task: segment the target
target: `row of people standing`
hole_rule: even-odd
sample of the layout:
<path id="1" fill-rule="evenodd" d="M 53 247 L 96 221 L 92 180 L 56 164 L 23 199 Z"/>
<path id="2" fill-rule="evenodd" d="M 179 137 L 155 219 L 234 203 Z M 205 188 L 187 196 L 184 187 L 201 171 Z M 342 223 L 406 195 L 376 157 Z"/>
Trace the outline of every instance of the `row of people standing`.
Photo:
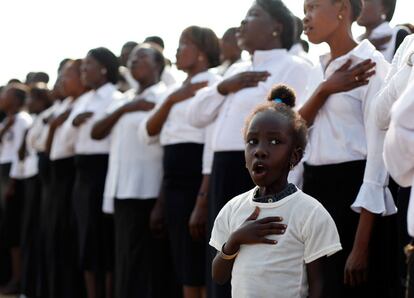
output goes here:
<path id="1" fill-rule="evenodd" d="M 335 259 L 327 284 L 335 297 L 371 297 L 363 291 L 395 294 L 390 275 L 380 268 L 385 262 L 373 261 L 368 265 L 368 252 L 374 257 L 387 254 L 367 242 L 381 216 L 395 213 L 394 203 L 386 187 L 388 177 L 381 157 L 384 134 L 374 125 L 371 109 L 389 67 L 384 59 L 369 42 L 355 43 L 349 32 L 361 9 L 360 1 L 322 1 L 317 5 L 305 0 L 305 32 L 312 43 L 328 42 L 332 52 L 318 69 L 320 75 L 315 75 L 309 63 L 288 53 L 294 41 L 294 18 L 283 2 L 275 0 L 257 0 L 249 10 L 238 31 L 239 45 L 251 54 L 252 60 L 233 65 L 222 78 L 208 70 L 218 65 L 219 50 L 218 39 L 210 29 L 191 26 L 182 33 L 177 54 L 177 66 L 188 75 L 185 81 L 169 90 L 160 80 L 165 61 L 159 51 L 147 45 L 135 48 L 130 57 L 131 74 L 140 86 L 126 97 L 117 91 L 118 62 L 113 54 L 102 48 L 91 50 L 82 63 L 78 60 L 66 62 L 60 74 L 65 100 L 58 102 L 37 117 L 27 137 L 27 144 L 39 152 L 39 176 L 43 191 L 40 217 L 44 240 L 40 245 L 44 276 L 42 282 L 50 297 L 81 297 L 83 284 L 78 273 L 83 270 L 88 297 L 111 296 L 113 270 L 115 270 L 115 297 L 170 297 L 181 294 L 180 283 L 185 297 L 203 297 L 207 271 L 216 252 L 208 248 L 206 263 L 206 239 L 210 234 L 216 215 L 229 199 L 254 186 L 245 168 L 244 143 L 241 131 L 246 117 L 256 105 L 263 101 L 274 83 L 286 83 L 297 91 L 299 113 L 311 126 L 305 163 L 304 190 L 319 199 L 332 215 L 338 227 L 344 249 Z M 11 97 L 1 96 L 13 103 L 2 108 L 15 115 L 23 104 L 16 92 Z M 229 297 L 230 286 L 221 287 L 211 284 L 207 294 L 212 297 Z M 4 133 L 18 127 L 10 115 L 6 120 Z M 4 182 L 8 185 L 8 168 L 13 160 L 4 159 Z M 368 286 L 357 287 L 367 282 L 364 277 L 367 270 L 378 273 L 369 275 Z M 381 229 L 373 239 L 379 242 L 385 239 Z M 13 239 L 18 232 L 5 228 L 11 235 L 6 239 Z M 114 213 L 114 219 L 101 212 L 102 204 L 106 213 Z M 169 242 L 162 238 L 163 227 L 167 232 Z M 354 287 L 343 287 L 344 269 L 346 282 Z M 16 200 L 4 208 L 13 210 Z M 6 227 L 19 227 L 10 222 Z"/>

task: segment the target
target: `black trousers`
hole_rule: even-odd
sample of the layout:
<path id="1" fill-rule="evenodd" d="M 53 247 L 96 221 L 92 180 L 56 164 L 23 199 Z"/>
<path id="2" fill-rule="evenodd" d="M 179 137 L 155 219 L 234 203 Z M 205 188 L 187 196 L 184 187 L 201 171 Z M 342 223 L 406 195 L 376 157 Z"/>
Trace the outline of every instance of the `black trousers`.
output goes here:
<path id="1" fill-rule="evenodd" d="M 168 238 L 158 239 L 153 236 L 150 230 L 149 222 L 151 212 L 155 203 L 156 199 L 115 199 L 115 212 L 114 216 L 115 228 L 115 297 L 120 298 L 150 298 L 179 297 L 181 290 L 174 273 L 170 254 Z"/>
<path id="2" fill-rule="evenodd" d="M 317 166 L 312 166 L 305 164 L 303 191 L 320 201 L 331 215 L 337 226 L 343 250 L 328 258 L 327 263 L 327 269 L 325 273 L 326 297 L 345 298 L 370 297 L 395 298 L 397 293 L 396 250 L 395 242 L 396 228 L 396 216 L 383 217 L 377 216 L 370 244 L 368 272 L 368 282 L 361 287 L 351 288 L 343 284 L 345 263 L 352 249 L 359 220 L 359 215 L 350 209 L 357 195 L 362 184 L 366 161 L 354 161 L 340 164 Z"/>
<path id="3" fill-rule="evenodd" d="M 253 188 L 254 184 L 245 166 L 245 162 L 244 151 L 232 151 L 228 152 L 215 152 L 211 177 L 209 197 L 209 206 L 208 231 L 207 236 L 210 237 L 214 222 L 215 219 L 219 212 L 229 200 L 236 196 Z M 215 249 L 211 247 L 208 247 L 207 252 L 207 296 L 213 298 L 226 298 L 231 297 L 231 287 L 230 282 L 224 285 L 219 285 L 213 282 L 211 278 L 211 271 L 212 261 L 217 253 Z"/>

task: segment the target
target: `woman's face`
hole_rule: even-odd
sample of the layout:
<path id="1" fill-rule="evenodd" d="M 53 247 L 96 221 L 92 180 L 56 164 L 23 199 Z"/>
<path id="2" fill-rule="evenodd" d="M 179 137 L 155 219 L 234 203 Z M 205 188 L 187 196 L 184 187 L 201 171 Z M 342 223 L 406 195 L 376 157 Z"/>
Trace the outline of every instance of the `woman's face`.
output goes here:
<path id="1" fill-rule="evenodd" d="M 64 93 L 68 96 L 74 96 L 79 95 L 80 91 L 84 89 L 80 75 L 78 67 L 75 63 L 71 62 L 67 63 L 66 63 L 62 70 L 61 75 L 61 80 L 62 86 Z"/>
<path id="2" fill-rule="evenodd" d="M 273 32 L 276 32 L 280 35 L 283 29 L 281 24 L 275 21 L 260 5 L 254 4 L 249 10 L 243 21 L 242 21 L 237 33 L 238 44 L 240 48 L 252 53 L 256 50 L 266 50 L 270 40 L 274 39 Z"/>
<path id="3" fill-rule="evenodd" d="M 305 17 L 303 21 L 304 23 L 304 32 L 307 36 L 310 42 L 317 44 L 330 40 L 334 35 L 341 21 L 339 16 L 341 13 L 341 1 L 323 0 L 305 0 L 304 5 L 304 9 Z M 347 16 L 343 16 L 344 19 Z"/>
<path id="4" fill-rule="evenodd" d="M 374 28 L 386 20 L 381 17 L 385 14 L 385 9 L 382 3 L 382 0 L 362 0 L 362 10 L 360 15 L 358 19 L 357 20 L 358 25 L 366 27 Z"/>
<path id="5" fill-rule="evenodd" d="M 88 54 L 84 60 L 83 60 L 81 68 L 81 79 L 84 86 L 94 89 L 99 86 L 102 82 L 106 82 L 107 80 L 106 74 L 107 70 L 107 69 L 98 62 L 93 56 L 89 55 Z"/>
<path id="6" fill-rule="evenodd" d="M 149 48 L 138 48 L 133 51 L 130 57 L 129 63 L 129 67 L 132 75 L 137 82 L 145 81 L 155 76 L 159 76 L 159 66 L 155 60 L 154 50 Z"/>
<path id="7" fill-rule="evenodd" d="M 200 55 L 200 51 L 198 48 L 187 35 L 188 34 L 184 33 L 180 36 L 179 44 L 176 55 L 176 65 L 179 70 L 181 70 L 185 71 L 192 68 L 193 66 L 197 64 L 199 55 Z"/>

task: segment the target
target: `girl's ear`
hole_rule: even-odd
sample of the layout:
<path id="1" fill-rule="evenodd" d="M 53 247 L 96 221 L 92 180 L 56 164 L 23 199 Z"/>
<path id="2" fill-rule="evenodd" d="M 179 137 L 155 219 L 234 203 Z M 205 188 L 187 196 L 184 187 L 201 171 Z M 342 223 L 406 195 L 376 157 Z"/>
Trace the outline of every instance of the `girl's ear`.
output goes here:
<path id="1" fill-rule="evenodd" d="M 298 147 L 294 149 L 291 155 L 290 163 L 291 167 L 292 168 L 296 166 L 300 161 L 302 159 L 303 155 L 304 152 L 302 148 Z"/>

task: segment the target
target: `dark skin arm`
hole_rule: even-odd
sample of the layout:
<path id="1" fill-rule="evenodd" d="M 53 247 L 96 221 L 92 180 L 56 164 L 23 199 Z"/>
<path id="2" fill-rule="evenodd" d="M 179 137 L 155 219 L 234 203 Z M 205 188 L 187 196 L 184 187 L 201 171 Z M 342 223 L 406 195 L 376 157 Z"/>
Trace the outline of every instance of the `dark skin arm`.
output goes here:
<path id="1" fill-rule="evenodd" d="M 326 257 L 322 257 L 308 264 L 306 264 L 307 275 L 309 287 L 309 298 L 321 298 L 323 297 L 324 285 L 323 272 L 326 260 Z"/>
<path id="2" fill-rule="evenodd" d="M 165 235 L 165 198 L 163 188 L 151 212 L 150 217 L 150 223 L 149 223 L 152 234 L 157 238 L 163 238 Z"/>
<path id="3" fill-rule="evenodd" d="M 149 136 L 154 136 L 158 135 L 161 131 L 164 124 L 168 118 L 168 116 L 173 106 L 178 103 L 188 99 L 194 97 L 197 91 L 202 88 L 207 86 L 208 82 L 200 82 L 198 83 L 185 83 L 177 90 L 168 96 L 164 102 L 160 107 L 148 120 L 146 126 Z"/>
<path id="4" fill-rule="evenodd" d="M 348 257 L 345 267 L 344 279 L 344 283 L 353 287 L 360 285 L 368 281 L 368 268 L 369 250 L 370 242 L 377 215 L 374 214 L 364 209 L 362 209 L 360 214 L 359 221 L 352 251 Z"/>
<path id="5" fill-rule="evenodd" d="M 248 71 L 237 74 L 222 81 L 217 87 L 218 92 L 223 95 L 228 95 L 228 94 L 237 92 L 242 89 L 247 88 L 255 87 L 260 83 L 258 82 L 266 81 L 270 74 L 266 71 Z"/>
<path id="6" fill-rule="evenodd" d="M 12 116 L 8 116 L 5 126 L 1 129 L 0 130 L 0 142 L 2 142 L 3 138 L 6 133 L 13 125 L 15 121 L 15 119 L 14 115 Z"/>
<path id="7" fill-rule="evenodd" d="M 149 111 L 154 108 L 155 104 L 151 102 L 144 100 L 135 100 L 130 102 L 119 108 L 104 118 L 96 122 L 93 127 L 91 134 L 91 137 L 96 140 L 100 140 L 103 139 L 109 135 L 111 131 L 114 126 L 124 114 L 131 112 L 142 111 Z"/>
<path id="8" fill-rule="evenodd" d="M 87 120 L 93 116 L 93 112 L 83 112 L 78 115 L 73 119 L 72 124 L 74 127 L 78 127 L 85 123 Z"/>
<path id="9" fill-rule="evenodd" d="M 337 93 L 349 91 L 368 84 L 371 76 L 375 74 L 375 70 L 371 70 L 375 65 L 375 63 L 368 59 L 352 67 L 351 66 L 351 60 L 349 60 L 345 63 L 337 70 L 325 81 L 321 83 L 312 95 L 299 110 L 299 113 L 309 126 L 312 125 L 319 111 L 331 95 Z"/>
<path id="10" fill-rule="evenodd" d="M 263 243 L 271 245 L 274 245 L 278 242 L 267 238 L 265 236 L 277 234 L 279 235 L 284 233 L 287 227 L 286 225 L 280 223 L 283 219 L 279 217 L 268 217 L 258 220 L 257 219 L 261 210 L 257 207 L 256 207 L 252 214 L 248 217 L 244 223 L 239 229 L 232 233 L 223 248 L 223 253 L 227 255 L 232 255 L 240 250 L 241 245 L 247 245 Z M 219 252 L 213 260 L 212 269 L 212 277 L 215 282 L 219 284 L 223 284 L 230 280 L 234 262 L 234 260 L 226 260 L 220 257 L 220 253 Z"/>
<path id="11" fill-rule="evenodd" d="M 26 155 L 27 150 L 26 145 L 26 137 L 28 133 L 28 130 L 26 130 L 26 131 L 23 138 L 21 146 L 19 148 L 18 153 L 18 157 L 20 161 L 23 161 Z"/>
<path id="12" fill-rule="evenodd" d="M 196 204 L 191 215 L 189 223 L 189 228 L 191 236 L 195 239 L 203 239 L 206 233 L 206 227 L 208 212 L 208 194 L 210 175 L 204 175 L 199 191 L 199 193 L 197 197 Z"/>

